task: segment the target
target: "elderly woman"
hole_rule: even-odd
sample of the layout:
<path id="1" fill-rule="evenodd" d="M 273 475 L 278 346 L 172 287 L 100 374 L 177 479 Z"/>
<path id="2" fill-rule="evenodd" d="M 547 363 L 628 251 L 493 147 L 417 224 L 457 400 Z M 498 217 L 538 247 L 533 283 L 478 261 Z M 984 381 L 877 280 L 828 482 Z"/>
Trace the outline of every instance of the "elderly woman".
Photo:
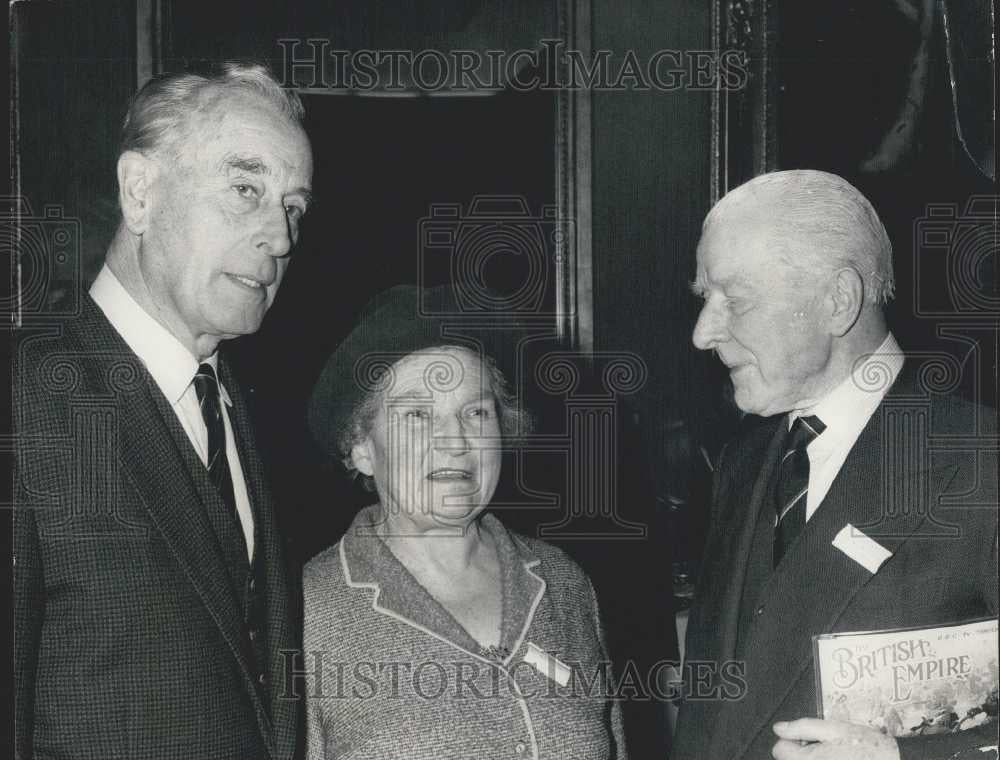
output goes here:
<path id="1" fill-rule="evenodd" d="M 613 685 L 593 588 L 582 570 L 559 549 L 510 531 L 486 510 L 500 477 L 502 439 L 523 432 L 525 416 L 516 406 L 494 361 L 452 337 L 442 338 L 442 321 L 418 315 L 455 309 L 455 295 L 448 287 L 423 291 L 402 285 L 383 294 L 328 361 L 311 399 L 309 425 L 318 442 L 374 487 L 378 502 L 360 511 L 344 538 L 308 563 L 304 576 L 306 670 L 311 673 L 307 692 L 308 758 L 406 758 L 410 760 L 494 757 L 600 759 L 625 757 L 620 707 L 609 695 Z"/>

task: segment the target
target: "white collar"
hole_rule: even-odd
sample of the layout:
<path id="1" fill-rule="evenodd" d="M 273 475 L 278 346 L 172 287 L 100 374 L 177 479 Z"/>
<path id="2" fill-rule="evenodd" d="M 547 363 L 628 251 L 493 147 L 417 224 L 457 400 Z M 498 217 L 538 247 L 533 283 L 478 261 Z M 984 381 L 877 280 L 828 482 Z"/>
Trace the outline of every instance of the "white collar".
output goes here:
<path id="1" fill-rule="evenodd" d="M 115 329 L 144 364 L 158 386 L 171 404 L 178 403 L 197 373 L 199 362 L 167 329 L 144 310 L 133 298 L 105 263 L 90 289 L 90 294 Z M 203 361 L 218 371 L 218 355 L 216 351 Z M 229 407 L 233 404 L 220 379 L 219 385 L 220 396 Z"/>
<path id="2" fill-rule="evenodd" d="M 851 374 L 815 404 L 804 410 L 790 413 L 788 417 L 789 428 L 796 417 L 815 415 L 826 425 L 825 431 L 810 447 L 810 451 L 827 449 L 835 446 L 838 441 L 850 436 L 853 441 L 872 415 L 895 380 L 903 364 L 903 354 L 891 331 L 879 347 L 872 353 L 859 357 L 852 370 Z"/>

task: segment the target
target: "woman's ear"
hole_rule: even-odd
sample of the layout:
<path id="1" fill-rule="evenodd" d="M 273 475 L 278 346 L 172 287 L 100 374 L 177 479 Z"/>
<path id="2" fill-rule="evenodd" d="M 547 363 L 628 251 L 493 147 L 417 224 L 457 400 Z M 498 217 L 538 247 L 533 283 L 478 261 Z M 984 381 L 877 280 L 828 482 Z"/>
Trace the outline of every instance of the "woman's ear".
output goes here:
<path id="1" fill-rule="evenodd" d="M 364 440 L 354 445 L 351 450 L 351 458 L 354 465 L 358 471 L 365 475 L 370 477 L 374 475 L 374 465 L 371 447 L 371 438 L 367 436 Z"/>

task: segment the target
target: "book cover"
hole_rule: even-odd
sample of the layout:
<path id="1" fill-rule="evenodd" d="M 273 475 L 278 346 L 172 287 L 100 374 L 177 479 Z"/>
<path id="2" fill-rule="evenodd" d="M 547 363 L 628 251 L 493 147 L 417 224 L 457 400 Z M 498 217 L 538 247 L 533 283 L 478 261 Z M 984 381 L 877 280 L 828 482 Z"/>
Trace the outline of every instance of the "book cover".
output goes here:
<path id="1" fill-rule="evenodd" d="M 815 676 L 819 717 L 872 726 L 895 737 L 943 733 L 962 730 L 996 720 L 998 709 L 998 623 L 996 619 L 984 619 L 934 627 L 827 634 L 813 637 Z"/>

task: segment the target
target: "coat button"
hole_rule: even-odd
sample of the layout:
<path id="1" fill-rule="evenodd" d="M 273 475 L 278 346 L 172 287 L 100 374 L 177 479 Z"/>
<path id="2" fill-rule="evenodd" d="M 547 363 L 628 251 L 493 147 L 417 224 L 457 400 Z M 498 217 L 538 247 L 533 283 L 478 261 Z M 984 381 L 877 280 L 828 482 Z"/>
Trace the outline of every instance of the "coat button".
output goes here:
<path id="1" fill-rule="evenodd" d="M 526 744 L 523 742 L 518 742 L 515 746 L 515 751 L 518 755 L 522 755 L 526 749 Z"/>
<path id="2" fill-rule="evenodd" d="M 258 633 L 256 629 L 252 628 L 248 630 L 248 634 L 250 641 L 255 641 L 257 637 Z"/>
<path id="3" fill-rule="evenodd" d="M 251 578 L 249 582 L 249 590 L 250 592 L 254 592 L 256 588 L 255 578 Z"/>
<path id="4" fill-rule="evenodd" d="M 765 609 L 765 605 L 761 605 L 757 607 L 756 611 L 755 611 L 757 616 L 762 615 Z"/>
<path id="5" fill-rule="evenodd" d="M 260 675 L 259 673 L 257 680 L 259 685 L 262 686 L 266 686 L 267 682 L 267 678 L 265 674 L 261 673 Z"/>

